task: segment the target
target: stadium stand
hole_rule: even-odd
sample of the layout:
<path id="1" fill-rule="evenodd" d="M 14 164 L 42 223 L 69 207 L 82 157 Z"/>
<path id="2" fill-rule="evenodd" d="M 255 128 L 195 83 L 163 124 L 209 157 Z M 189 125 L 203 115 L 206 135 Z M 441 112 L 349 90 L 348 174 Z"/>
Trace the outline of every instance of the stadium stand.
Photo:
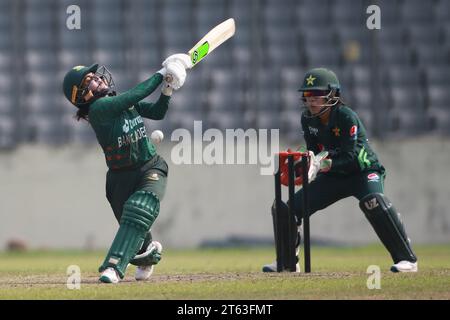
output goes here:
<path id="1" fill-rule="evenodd" d="M 370 31 L 365 26 L 367 16 L 366 9 L 373 2 L 366 0 L 261 0 L 257 1 L 221 0 L 60 0 L 26 0 L 18 1 L 0 0 L 0 148 L 11 148 L 24 143 L 43 143 L 55 145 L 73 142 L 94 143 L 96 138 L 88 125 L 78 125 L 73 118 L 75 111 L 62 97 L 61 84 L 64 73 L 72 66 L 97 62 L 104 64 L 112 71 L 119 92 L 128 89 L 158 70 L 163 59 L 170 54 L 187 51 L 211 28 L 228 17 L 234 17 L 237 25 L 236 36 L 189 73 L 185 87 L 174 95 L 169 114 L 164 123 L 148 122 L 152 126 L 172 130 L 182 126 L 192 131 L 194 120 L 203 120 L 205 128 L 280 128 L 281 135 L 294 139 L 300 137 L 300 98 L 297 92 L 305 70 L 312 67 L 325 66 L 335 70 L 341 80 L 345 99 L 360 115 L 368 130 L 376 137 L 432 134 L 448 136 L 450 132 L 450 0 L 376 0 L 382 11 L 382 29 Z M 82 30 L 67 30 L 67 6 L 80 5 L 82 17 Z M 19 134 L 13 129 L 19 125 L 25 128 Z"/>

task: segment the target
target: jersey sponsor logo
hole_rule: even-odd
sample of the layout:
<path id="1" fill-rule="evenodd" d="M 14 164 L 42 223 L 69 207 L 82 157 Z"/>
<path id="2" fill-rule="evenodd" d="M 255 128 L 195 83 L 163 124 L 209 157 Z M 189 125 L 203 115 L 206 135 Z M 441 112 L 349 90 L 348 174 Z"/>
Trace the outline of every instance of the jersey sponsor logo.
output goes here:
<path id="1" fill-rule="evenodd" d="M 308 126 L 309 131 L 311 135 L 313 135 L 317 136 L 318 134 L 318 128 L 313 128 L 315 127 Z"/>
<path id="2" fill-rule="evenodd" d="M 356 125 L 353 125 L 350 129 L 350 137 L 354 137 L 355 140 L 357 137 L 357 131 L 358 129 Z"/>
<path id="3" fill-rule="evenodd" d="M 124 122 L 125 122 L 122 128 L 124 133 L 128 133 L 130 128 L 129 123 L 127 119 L 125 119 Z"/>
<path id="4" fill-rule="evenodd" d="M 375 173 L 370 173 L 370 175 L 369 173 L 367 177 L 369 181 L 370 182 L 378 182 L 380 179 L 379 175 Z"/>
<path id="5" fill-rule="evenodd" d="M 118 140 L 118 147 L 120 148 L 124 146 L 127 146 L 133 143 L 135 143 L 142 139 L 147 137 L 145 126 L 143 126 L 128 134 L 124 135 L 117 138 Z"/>
<path id="6" fill-rule="evenodd" d="M 126 134 L 132 129 L 136 126 L 142 123 L 143 123 L 142 117 L 139 116 L 129 120 L 128 119 L 124 119 L 124 124 L 122 128 L 124 133 Z"/>
<path id="7" fill-rule="evenodd" d="M 368 201 L 367 201 L 364 203 L 365 207 L 369 210 L 373 210 L 375 208 L 379 206 L 379 205 L 376 198 L 373 198 Z"/>

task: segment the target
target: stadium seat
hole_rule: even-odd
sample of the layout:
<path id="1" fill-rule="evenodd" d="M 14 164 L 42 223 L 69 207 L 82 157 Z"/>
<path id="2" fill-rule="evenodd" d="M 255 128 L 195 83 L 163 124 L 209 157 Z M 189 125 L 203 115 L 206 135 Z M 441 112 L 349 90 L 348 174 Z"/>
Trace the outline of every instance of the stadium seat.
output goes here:
<path id="1" fill-rule="evenodd" d="M 272 110 L 269 109 L 265 110 L 259 110 L 255 113 L 256 117 L 256 124 L 255 128 L 264 129 L 281 129 L 281 121 L 280 123 L 281 118 L 280 113 L 275 110 Z M 284 132 L 289 132 L 289 128 L 286 129 L 288 130 L 284 129 Z"/>
<path id="2" fill-rule="evenodd" d="M 438 85 L 444 85 L 450 88 L 450 65 L 437 65 L 435 66 L 429 66 L 424 69 L 426 77 L 426 81 L 429 87 L 435 86 Z"/>
<path id="3" fill-rule="evenodd" d="M 301 125 L 301 118 L 302 110 L 286 110 L 281 113 L 280 118 L 280 135 L 285 136 L 291 141 L 298 141 L 303 137 Z"/>
<path id="4" fill-rule="evenodd" d="M 16 126 L 13 118 L 11 117 L 7 117 L 3 116 L 1 117 L 0 118 L 0 149 L 7 149 L 15 147 L 17 143 L 17 140 L 15 136 L 14 137 L 15 132 L 15 128 Z"/>
<path id="5" fill-rule="evenodd" d="M 301 93 L 296 91 L 297 90 L 286 90 L 286 88 L 283 88 L 280 94 L 280 103 L 281 111 L 290 110 L 296 110 L 300 112 L 303 105 L 303 103 L 301 99 Z"/>
<path id="6" fill-rule="evenodd" d="M 394 86 L 396 87 L 415 88 L 424 85 L 424 77 L 422 73 L 416 67 L 396 65 L 391 65 L 386 67 L 383 71 L 383 79 L 386 87 L 390 87 Z"/>
<path id="7" fill-rule="evenodd" d="M 328 0 L 304 0 L 300 2 L 296 9 L 297 26 L 302 30 L 313 29 L 312 27 L 317 28 L 323 27 L 325 29 L 329 28 L 331 21 L 330 8 Z"/>
<path id="8" fill-rule="evenodd" d="M 353 67 L 349 68 L 350 72 L 351 70 L 352 84 L 361 87 L 366 86 L 364 87 L 368 87 L 371 85 L 371 81 L 372 73 L 371 68 L 367 65 L 364 66 L 351 66 Z"/>
<path id="9" fill-rule="evenodd" d="M 406 31 L 410 44 L 414 46 L 427 46 L 425 47 L 431 46 L 436 47 L 442 42 L 443 38 L 442 30 L 438 26 L 434 25 L 422 25 L 412 25 L 407 27 Z"/>
<path id="10" fill-rule="evenodd" d="M 439 0 L 436 4 L 434 8 L 436 21 L 440 24 L 448 23 L 450 20 L 450 5 L 449 1 L 443 0 Z"/>
<path id="11" fill-rule="evenodd" d="M 66 127 L 61 120 L 59 116 L 53 116 L 49 114 L 30 114 L 25 120 L 25 138 L 28 143 L 32 143 L 56 145 L 63 143 L 67 141 L 66 132 Z M 92 131 L 93 131 L 88 124 L 84 124 Z"/>
<path id="12" fill-rule="evenodd" d="M 450 93 L 449 88 L 447 85 L 443 84 L 435 84 L 437 85 L 430 86 L 428 89 L 428 107 L 433 107 L 450 110 Z"/>
<path id="13" fill-rule="evenodd" d="M 354 111 L 358 112 L 357 113 L 365 129 L 369 139 L 371 139 L 375 128 L 374 123 L 377 121 L 374 121 L 374 117 L 371 109 L 359 109 Z"/>
<path id="14" fill-rule="evenodd" d="M 382 1 L 378 1 L 377 5 L 380 7 L 381 15 L 382 26 L 381 30 L 378 30 L 377 33 L 382 32 L 386 27 L 390 27 L 390 26 L 398 28 L 399 27 L 400 7 L 401 0 L 384 0 Z"/>
<path id="15" fill-rule="evenodd" d="M 403 1 L 401 6 L 400 11 L 402 22 L 406 25 L 416 25 L 420 24 L 423 25 L 432 24 L 434 20 L 433 6 L 430 2 L 419 0 L 410 0 L 406 1 Z"/>
<path id="16" fill-rule="evenodd" d="M 211 29 L 228 18 L 226 11 L 226 5 L 224 1 L 210 0 L 198 0 L 197 4 L 197 8 L 193 12 L 196 25 L 196 34 L 199 39 L 205 35 Z"/>
<path id="17" fill-rule="evenodd" d="M 432 132 L 442 134 L 450 134 L 450 93 L 447 85 L 439 85 L 431 86 L 428 91 L 428 102 L 427 111 L 428 129 Z"/>
<path id="18" fill-rule="evenodd" d="M 406 88 L 402 86 L 397 87 L 393 86 L 391 88 L 391 102 L 390 109 L 398 109 L 402 111 L 415 112 L 423 112 L 425 109 L 425 99 L 424 94 L 421 87 L 410 87 Z"/>
<path id="19" fill-rule="evenodd" d="M 406 47 L 402 44 L 399 44 L 390 46 L 380 47 L 379 54 L 380 57 L 379 62 L 383 65 L 401 65 L 405 66 L 412 65 L 413 57 L 413 53 L 410 48 Z"/>
<path id="20" fill-rule="evenodd" d="M 450 57 L 449 48 L 443 47 L 438 48 L 429 46 L 419 46 L 414 48 L 415 59 L 416 59 L 418 65 L 422 67 L 427 67 L 433 65 L 449 65 L 450 61 Z"/>
<path id="21" fill-rule="evenodd" d="M 233 110 L 219 109 L 213 109 L 208 112 L 206 118 L 207 116 L 207 128 L 215 128 L 223 130 L 227 129 L 244 128 L 245 124 L 244 125 L 244 120 L 241 113 L 234 112 Z"/>
<path id="22" fill-rule="evenodd" d="M 339 55 L 336 51 L 336 48 L 333 46 L 327 46 L 323 45 L 325 46 L 319 47 L 311 46 L 304 48 L 305 52 L 305 56 L 306 66 L 311 67 L 321 67 L 333 65 L 341 65 L 341 60 Z"/>
<path id="23" fill-rule="evenodd" d="M 372 104 L 372 99 L 373 99 L 371 90 L 370 86 L 363 86 L 359 87 L 355 87 L 352 92 L 351 96 L 354 103 L 351 107 L 353 109 L 358 111 L 363 109 L 367 110 L 371 110 Z M 345 92 L 344 94 L 344 102 L 345 100 Z"/>
<path id="24" fill-rule="evenodd" d="M 376 31 L 375 36 L 379 44 L 380 50 L 382 50 L 387 47 L 398 46 L 402 45 L 407 43 L 407 33 L 406 28 L 402 25 L 395 24 L 391 25 L 385 25 L 383 24 L 382 28 Z"/>
<path id="25" fill-rule="evenodd" d="M 366 1 L 362 0 L 341 0 L 339 1 L 330 1 L 330 8 L 332 20 L 335 26 L 339 27 L 342 26 L 353 26 L 357 28 L 364 25 L 367 17 L 366 10 L 367 6 Z"/>
<path id="26" fill-rule="evenodd" d="M 304 69 L 293 66 L 288 66 L 286 67 L 281 69 L 280 74 L 280 84 L 282 91 L 296 92 L 300 87 L 302 83 L 304 76 L 305 71 Z"/>
<path id="27" fill-rule="evenodd" d="M 425 117 L 425 113 L 424 111 L 420 113 L 406 112 L 396 109 L 394 109 L 387 112 L 387 121 L 384 121 L 381 130 L 385 131 L 386 135 L 389 136 L 401 138 L 407 138 L 416 136 L 424 133 L 426 129 Z"/>

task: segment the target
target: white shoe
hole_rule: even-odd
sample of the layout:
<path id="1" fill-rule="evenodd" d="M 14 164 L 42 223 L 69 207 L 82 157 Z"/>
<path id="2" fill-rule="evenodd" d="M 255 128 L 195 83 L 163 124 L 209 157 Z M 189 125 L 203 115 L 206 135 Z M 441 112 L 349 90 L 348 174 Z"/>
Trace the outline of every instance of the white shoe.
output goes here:
<path id="1" fill-rule="evenodd" d="M 152 266 L 138 266 L 136 270 L 135 277 L 136 280 L 139 281 L 147 280 L 152 274 L 154 269 L 154 265 L 150 265 Z"/>
<path id="2" fill-rule="evenodd" d="M 154 270 L 154 265 L 149 265 L 151 266 L 138 266 L 136 270 L 135 277 L 136 280 L 139 281 L 147 280 L 152 274 Z M 157 241 L 152 241 L 148 248 L 148 251 L 155 250 L 159 253 L 161 254 L 162 250 L 162 245 Z"/>
<path id="3" fill-rule="evenodd" d="M 418 263 L 416 262 L 412 262 L 404 260 L 399 262 L 398 263 L 393 265 L 390 270 L 393 272 L 397 273 L 398 272 L 417 272 L 418 270 Z"/>
<path id="4" fill-rule="evenodd" d="M 265 272 L 277 272 L 277 261 L 275 261 L 271 264 L 268 264 L 263 266 L 262 271 Z M 300 268 L 299 263 L 296 263 L 296 271 L 294 271 L 298 273 L 300 272 Z"/>
<path id="5" fill-rule="evenodd" d="M 114 268 L 110 267 L 108 267 L 102 272 L 100 277 L 99 280 L 100 282 L 107 283 L 118 283 L 119 281 L 119 277 L 117 272 Z"/>

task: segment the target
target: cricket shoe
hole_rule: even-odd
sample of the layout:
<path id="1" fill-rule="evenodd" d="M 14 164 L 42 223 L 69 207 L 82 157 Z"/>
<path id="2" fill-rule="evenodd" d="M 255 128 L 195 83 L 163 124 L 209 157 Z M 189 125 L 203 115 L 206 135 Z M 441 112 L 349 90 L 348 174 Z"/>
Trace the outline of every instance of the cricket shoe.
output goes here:
<path id="1" fill-rule="evenodd" d="M 99 280 L 100 282 L 107 283 L 118 283 L 119 281 L 119 277 L 117 272 L 114 268 L 110 267 L 108 267 L 102 272 L 100 277 Z"/>
<path id="2" fill-rule="evenodd" d="M 262 271 L 265 272 L 277 272 L 277 261 L 275 261 L 271 264 L 268 264 L 263 266 Z M 299 273 L 300 271 L 300 267 L 298 261 L 296 264 L 296 270 L 295 272 Z"/>
<path id="3" fill-rule="evenodd" d="M 400 272 L 417 272 L 418 270 L 418 263 L 416 262 L 412 262 L 404 260 L 393 265 L 390 270 L 395 273 Z"/>
<path id="4" fill-rule="evenodd" d="M 154 264 L 150 265 L 144 266 L 138 266 L 136 270 L 135 277 L 136 280 L 139 281 L 147 280 L 152 274 L 154 270 Z M 160 256 L 162 252 L 162 244 L 157 241 L 152 241 L 149 246 L 146 252 L 146 253 L 150 254 L 154 254 L 156 253 Z"/>

